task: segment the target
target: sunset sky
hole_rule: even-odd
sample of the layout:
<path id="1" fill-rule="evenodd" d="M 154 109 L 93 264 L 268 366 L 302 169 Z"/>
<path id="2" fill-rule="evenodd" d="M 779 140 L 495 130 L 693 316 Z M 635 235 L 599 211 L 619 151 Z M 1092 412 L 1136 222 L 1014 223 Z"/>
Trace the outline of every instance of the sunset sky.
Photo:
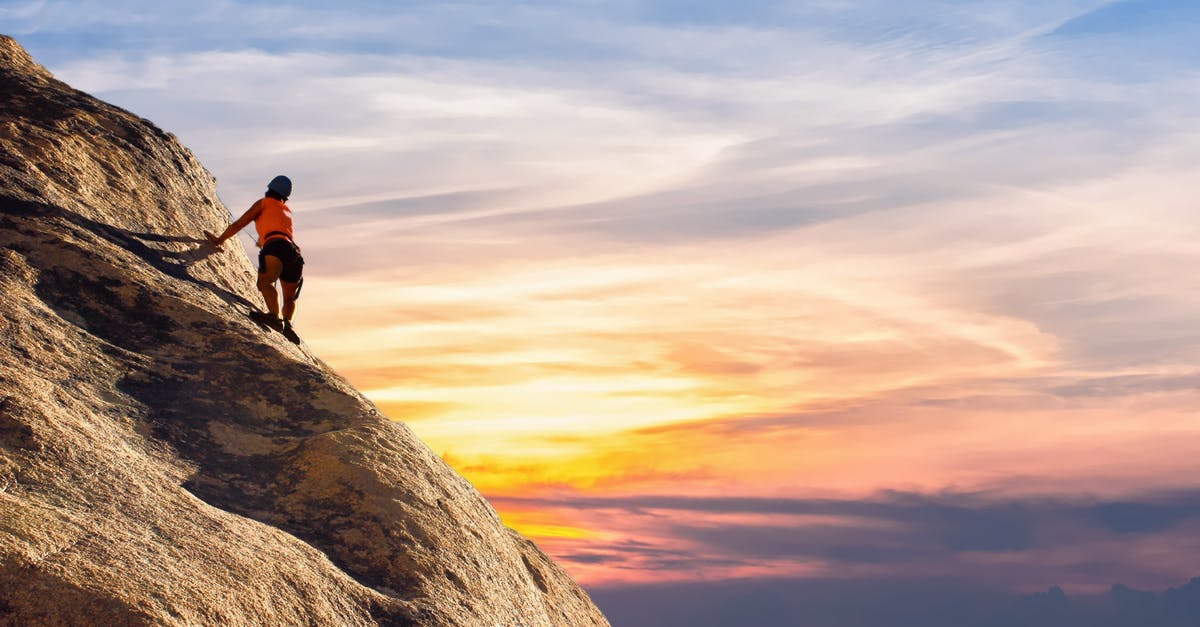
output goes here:
<path id="1" fill-rule="evenodd" d="M 1158 0 L 698 2 L 664 1 L 287 3 L 3 0 L 0 25 L 61 79 L 147 118 L 178 136 L 217 177 L 222 201 L 239 216 L 278 172 L 291 175 L 297 235 L 308 264 L 296 326 L 312 350 L 476 484 L 510 525 L 532 537 L 592 592 L 669 583 L 956 580 L 1025 593 L 1058 584 L 1071 593 L 1103 591 L 1116 582 L 1158 590 L 1200 575 L 1200 419 L 1200 224 L 1196 188 L 1200 151 L 1200 3 Z"/>

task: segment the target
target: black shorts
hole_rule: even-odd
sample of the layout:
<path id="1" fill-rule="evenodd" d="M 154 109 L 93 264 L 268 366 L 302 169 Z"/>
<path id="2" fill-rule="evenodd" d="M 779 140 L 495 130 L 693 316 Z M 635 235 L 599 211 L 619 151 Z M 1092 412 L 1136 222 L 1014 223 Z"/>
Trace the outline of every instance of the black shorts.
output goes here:
<path id="1" fill-rule="evenodd" d="M 297 246 L 287 239 L 281 238 L 274 238 L 267 241 L 259 252 L 259 273 L 266 272 L 265 256 L 272 256 L 281 260 L 283 268 L 279 278 L 283 281 L 291 283 L 297 283 L 302 279 L 304 261 Z"/>

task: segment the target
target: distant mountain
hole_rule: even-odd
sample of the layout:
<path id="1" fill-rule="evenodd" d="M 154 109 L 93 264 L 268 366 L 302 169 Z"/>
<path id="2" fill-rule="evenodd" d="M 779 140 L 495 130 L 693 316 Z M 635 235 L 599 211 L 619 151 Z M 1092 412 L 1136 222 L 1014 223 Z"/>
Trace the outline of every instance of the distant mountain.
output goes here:
<path id="1" fill-rule="evenodd" d="M 1158 593 L 1114 585 L 1106 595 L 1069 595 L 1057 586 L 1043 592 L 1020 595 L 974 585 L 960 580 L 743 580 L 669 584 L 592 590 L 592 596 L 615 624 L 624 627 L 724 627 L 769 625 L 815 627 L 1195 627 L 1200 625 L 1200 577 L 1184 585 Z"/>

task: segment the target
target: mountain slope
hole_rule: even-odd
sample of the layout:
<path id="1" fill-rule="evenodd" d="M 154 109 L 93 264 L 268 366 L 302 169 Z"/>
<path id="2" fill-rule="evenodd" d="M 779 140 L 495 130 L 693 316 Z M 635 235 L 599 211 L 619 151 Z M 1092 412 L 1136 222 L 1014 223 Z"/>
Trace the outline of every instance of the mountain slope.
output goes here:
<path id="1" fill-rule="evenodd" d="M 243 313 L 259 301 L 250 264 L 237 245 L 209 255 L 196 237 L 204 229 L 219 232 L 229 221 L 210 174 L 171 136 L 146 121 L 55 81 L 10 38 L 0 38 L 0 624 L 181 624 L 608 625 L 600 613 L 570 577 L 529 542 L 505 527 L 479 494 L 400 424 L 386 419 L 352 387 L 304 349 L 255 327 Z"/>

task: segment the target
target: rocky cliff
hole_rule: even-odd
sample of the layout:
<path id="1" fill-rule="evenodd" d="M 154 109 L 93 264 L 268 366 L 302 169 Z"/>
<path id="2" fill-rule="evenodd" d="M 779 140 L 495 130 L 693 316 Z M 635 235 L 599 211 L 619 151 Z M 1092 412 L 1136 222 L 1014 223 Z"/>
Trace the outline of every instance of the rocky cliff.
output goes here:
<path id="1" fill-rule="evenodd" d="M 244 313 L 258 302 L 253 268 L 238 245 L 213 253 L 196 238 L 204 229 L 219 233 L 230 217 L 216 196 L 214 179 L 175 138 L 147 121 L 57 82 L 11 39 L 0 36 L 0 625 L 608 625 L 604 618 L 570 577 L 529 542 L 505 527 L 484 499 L 400 423 L 391 421 L 305 348 L 255 326 Z"/>

